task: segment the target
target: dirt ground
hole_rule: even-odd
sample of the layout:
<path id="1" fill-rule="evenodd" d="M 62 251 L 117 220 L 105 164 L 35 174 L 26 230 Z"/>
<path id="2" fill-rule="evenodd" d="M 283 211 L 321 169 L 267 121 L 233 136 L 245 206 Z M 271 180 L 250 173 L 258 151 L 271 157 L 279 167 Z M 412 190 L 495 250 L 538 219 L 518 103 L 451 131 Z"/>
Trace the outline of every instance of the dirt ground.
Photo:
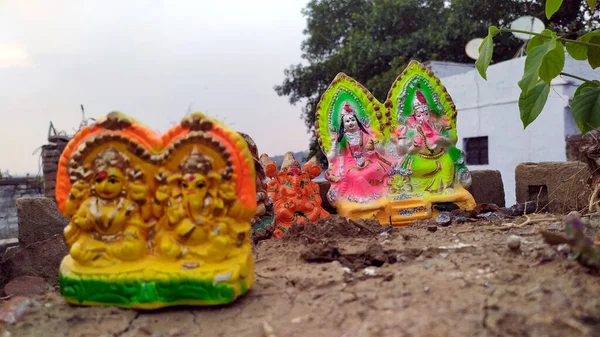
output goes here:
<path id="1" fill-rule="evenodd" d="M 600 275 L 567 258 L 568 249 L 553 249 L 544 244 L 536 230 L 562 231 L 563 225 L 559 220 L 538 222 L 507 230 L 506 223 L 524 223 L 525 217 L 492 221 L 484 221 L 436 227 L 434 221 L 421 221 L 403 229 L 395 229 L 380 235 L 382 227 L 371 222 L 347 222 L 332 216 L 325 222 L 289 234 L 286 239 L 261 241 L 256 248 L 256 282 L 252 290 L 234 303 L 226 306 L 199 308 L 187 307 L 148 312 L 102 307 L 77 307 L 66 304 L 56 291 L 34 298 L 39 303 L 17 323 L 6 327 L 4 336 L 124 336 L 267 336 L 334 336 L 338 337 L 373 336 L 600 336 Z M 507 248 L 507 240 L 512 234 L 521 236 L 520 250 Z M 587 225 L 590 233 L 597 232 L 596 220 Z"/>

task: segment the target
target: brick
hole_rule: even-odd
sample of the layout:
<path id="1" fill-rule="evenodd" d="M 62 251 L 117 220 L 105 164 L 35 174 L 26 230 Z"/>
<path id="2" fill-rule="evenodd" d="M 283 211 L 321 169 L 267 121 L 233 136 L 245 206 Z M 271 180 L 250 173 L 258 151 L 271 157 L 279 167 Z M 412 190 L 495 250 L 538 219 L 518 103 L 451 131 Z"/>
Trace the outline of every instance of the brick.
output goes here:
<path id="1" fill-rule="evenodd" d="M 53 176 L 56 177 L 56 173 L 58 168 L 58 161 L 51 161 L 53 162 L 48 162 L 43 164 L 43 168 L 42 168 L 44 173 L 44 177 L 46 177 L 50 174 L 48 173 L 54 173 Z"/>
<path id="2" fill-rule="evenodd" d="M 586 164 L 578 161 L 570 161 L 566 162 L 556 162 L 522 163 L 517 166 L 515 170 L 516 193 L 517 203 L 534 202 L 538 211 L 556 213 L 567 213 L 572 210 L 587 211 L 587 206 L 591 192 L 591 188 L 586 184 L 590 174 Z"/>

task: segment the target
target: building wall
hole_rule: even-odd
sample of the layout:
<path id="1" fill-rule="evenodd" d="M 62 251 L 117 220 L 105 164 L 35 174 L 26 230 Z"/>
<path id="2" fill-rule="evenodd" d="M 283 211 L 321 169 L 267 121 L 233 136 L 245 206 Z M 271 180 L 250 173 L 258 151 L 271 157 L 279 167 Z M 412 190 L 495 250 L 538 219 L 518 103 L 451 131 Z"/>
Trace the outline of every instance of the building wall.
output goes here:
<path id="1" fill-rule="evenodd" d="M 0 180 L 0 239 L 14 238 L 18 237 L 18 222 L 16 204 L 16 199 L 23 197 L 42 197 L 42 184 L 34 179 L 26 178 L 16 178 L 12 179 L 4 179 Z"/>
<path id="2" fill-rule="evenodd" d="M 463 139 L 467 137 L 488 136 L 489 165 L 470 166 L 472 170 L 493 169 L 501 171 L 505 188 L 507 206 L 516 202 L 515 187 L 515 167 L 521 162 L 566 161 L 566 146 L 565 137 L 574 130 L 567 102 L 574 91 L 577 83 L 559 78 L 553 81 L 553 88 L 550 92 L 546 106 L 538 118 L 524 130 L 520 117 L 518 102 L 520 91 L 517 83 L 522 77 L 525 59 L 519 58 L 492 65 L 488 69 L 486 82 L 475 70 L 441 79 L 452 97 L 458 109 L 457 129 L 459 138 L 457 146 L 463 149 Z M 578 62 L 568 57 L 564 71 L 594 79 L 600 77 L 598 71 L 593 71 L 586 63 Z"/>

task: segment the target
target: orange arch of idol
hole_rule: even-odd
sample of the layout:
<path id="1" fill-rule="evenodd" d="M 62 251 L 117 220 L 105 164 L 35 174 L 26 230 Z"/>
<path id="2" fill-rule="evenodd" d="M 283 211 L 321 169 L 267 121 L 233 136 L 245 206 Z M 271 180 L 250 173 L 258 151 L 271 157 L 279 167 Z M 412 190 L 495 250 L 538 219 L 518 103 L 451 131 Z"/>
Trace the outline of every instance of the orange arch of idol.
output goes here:
<path id="1" fill-rule="evenodd" d="M 59 210 L 64 213 L 71 186 L 68 174 L 68 162 L 73 154 L 80 145 L 92 136 L 102 133 L 118 134 L 135 141 L 145 148 L 155 153 L 159 153 L 173 143 L 191 132 L 189 129 L 183 127 L 179 124 L 160 135 L 153 130 L 131 119 L 131 125 L 121 130 L 115 131 L 106 129 L 96 123 L 91 126 L 86 126 L 77 133 L 65 148 L 59 160 L 56 183 L 56 199 Z M 209 132 L 213 138 L 221 142 L 225 147 L 231 158 L 233 170 L 236 176 L 236 192 L 243 207 L 254 210 L 256 203 L 254 185 L 246 183 L 254 181 L 253 162 L 244 140 L 233 131 L 228 130 L 212 119 L 213 124 Z"/>

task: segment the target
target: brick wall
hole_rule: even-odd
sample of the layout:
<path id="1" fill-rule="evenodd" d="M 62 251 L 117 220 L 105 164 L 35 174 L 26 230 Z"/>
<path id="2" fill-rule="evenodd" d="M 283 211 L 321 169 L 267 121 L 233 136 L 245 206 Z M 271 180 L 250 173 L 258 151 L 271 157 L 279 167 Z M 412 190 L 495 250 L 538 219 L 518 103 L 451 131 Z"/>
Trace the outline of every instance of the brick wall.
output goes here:
<path id="1" fill-rule="evenodd" d="M 18 222 L 16 204 L 16 199 L 23 197 L 42 197 L 42 183 L 33 178 L 26 178 L 7 178 L 0 180 L 0 239 L 16 238 L 18 235 Z"/>
<path id="2" fill-rule="evenodd" d="M 69 140 L 69 137 L 59 136 L 50 136 L 48 144 L 42 146 L 42 159 L 44 182 L 44 196 L 48 198 L 55 199 L 55 191 L 57 168 L 60 157 Z"/>

